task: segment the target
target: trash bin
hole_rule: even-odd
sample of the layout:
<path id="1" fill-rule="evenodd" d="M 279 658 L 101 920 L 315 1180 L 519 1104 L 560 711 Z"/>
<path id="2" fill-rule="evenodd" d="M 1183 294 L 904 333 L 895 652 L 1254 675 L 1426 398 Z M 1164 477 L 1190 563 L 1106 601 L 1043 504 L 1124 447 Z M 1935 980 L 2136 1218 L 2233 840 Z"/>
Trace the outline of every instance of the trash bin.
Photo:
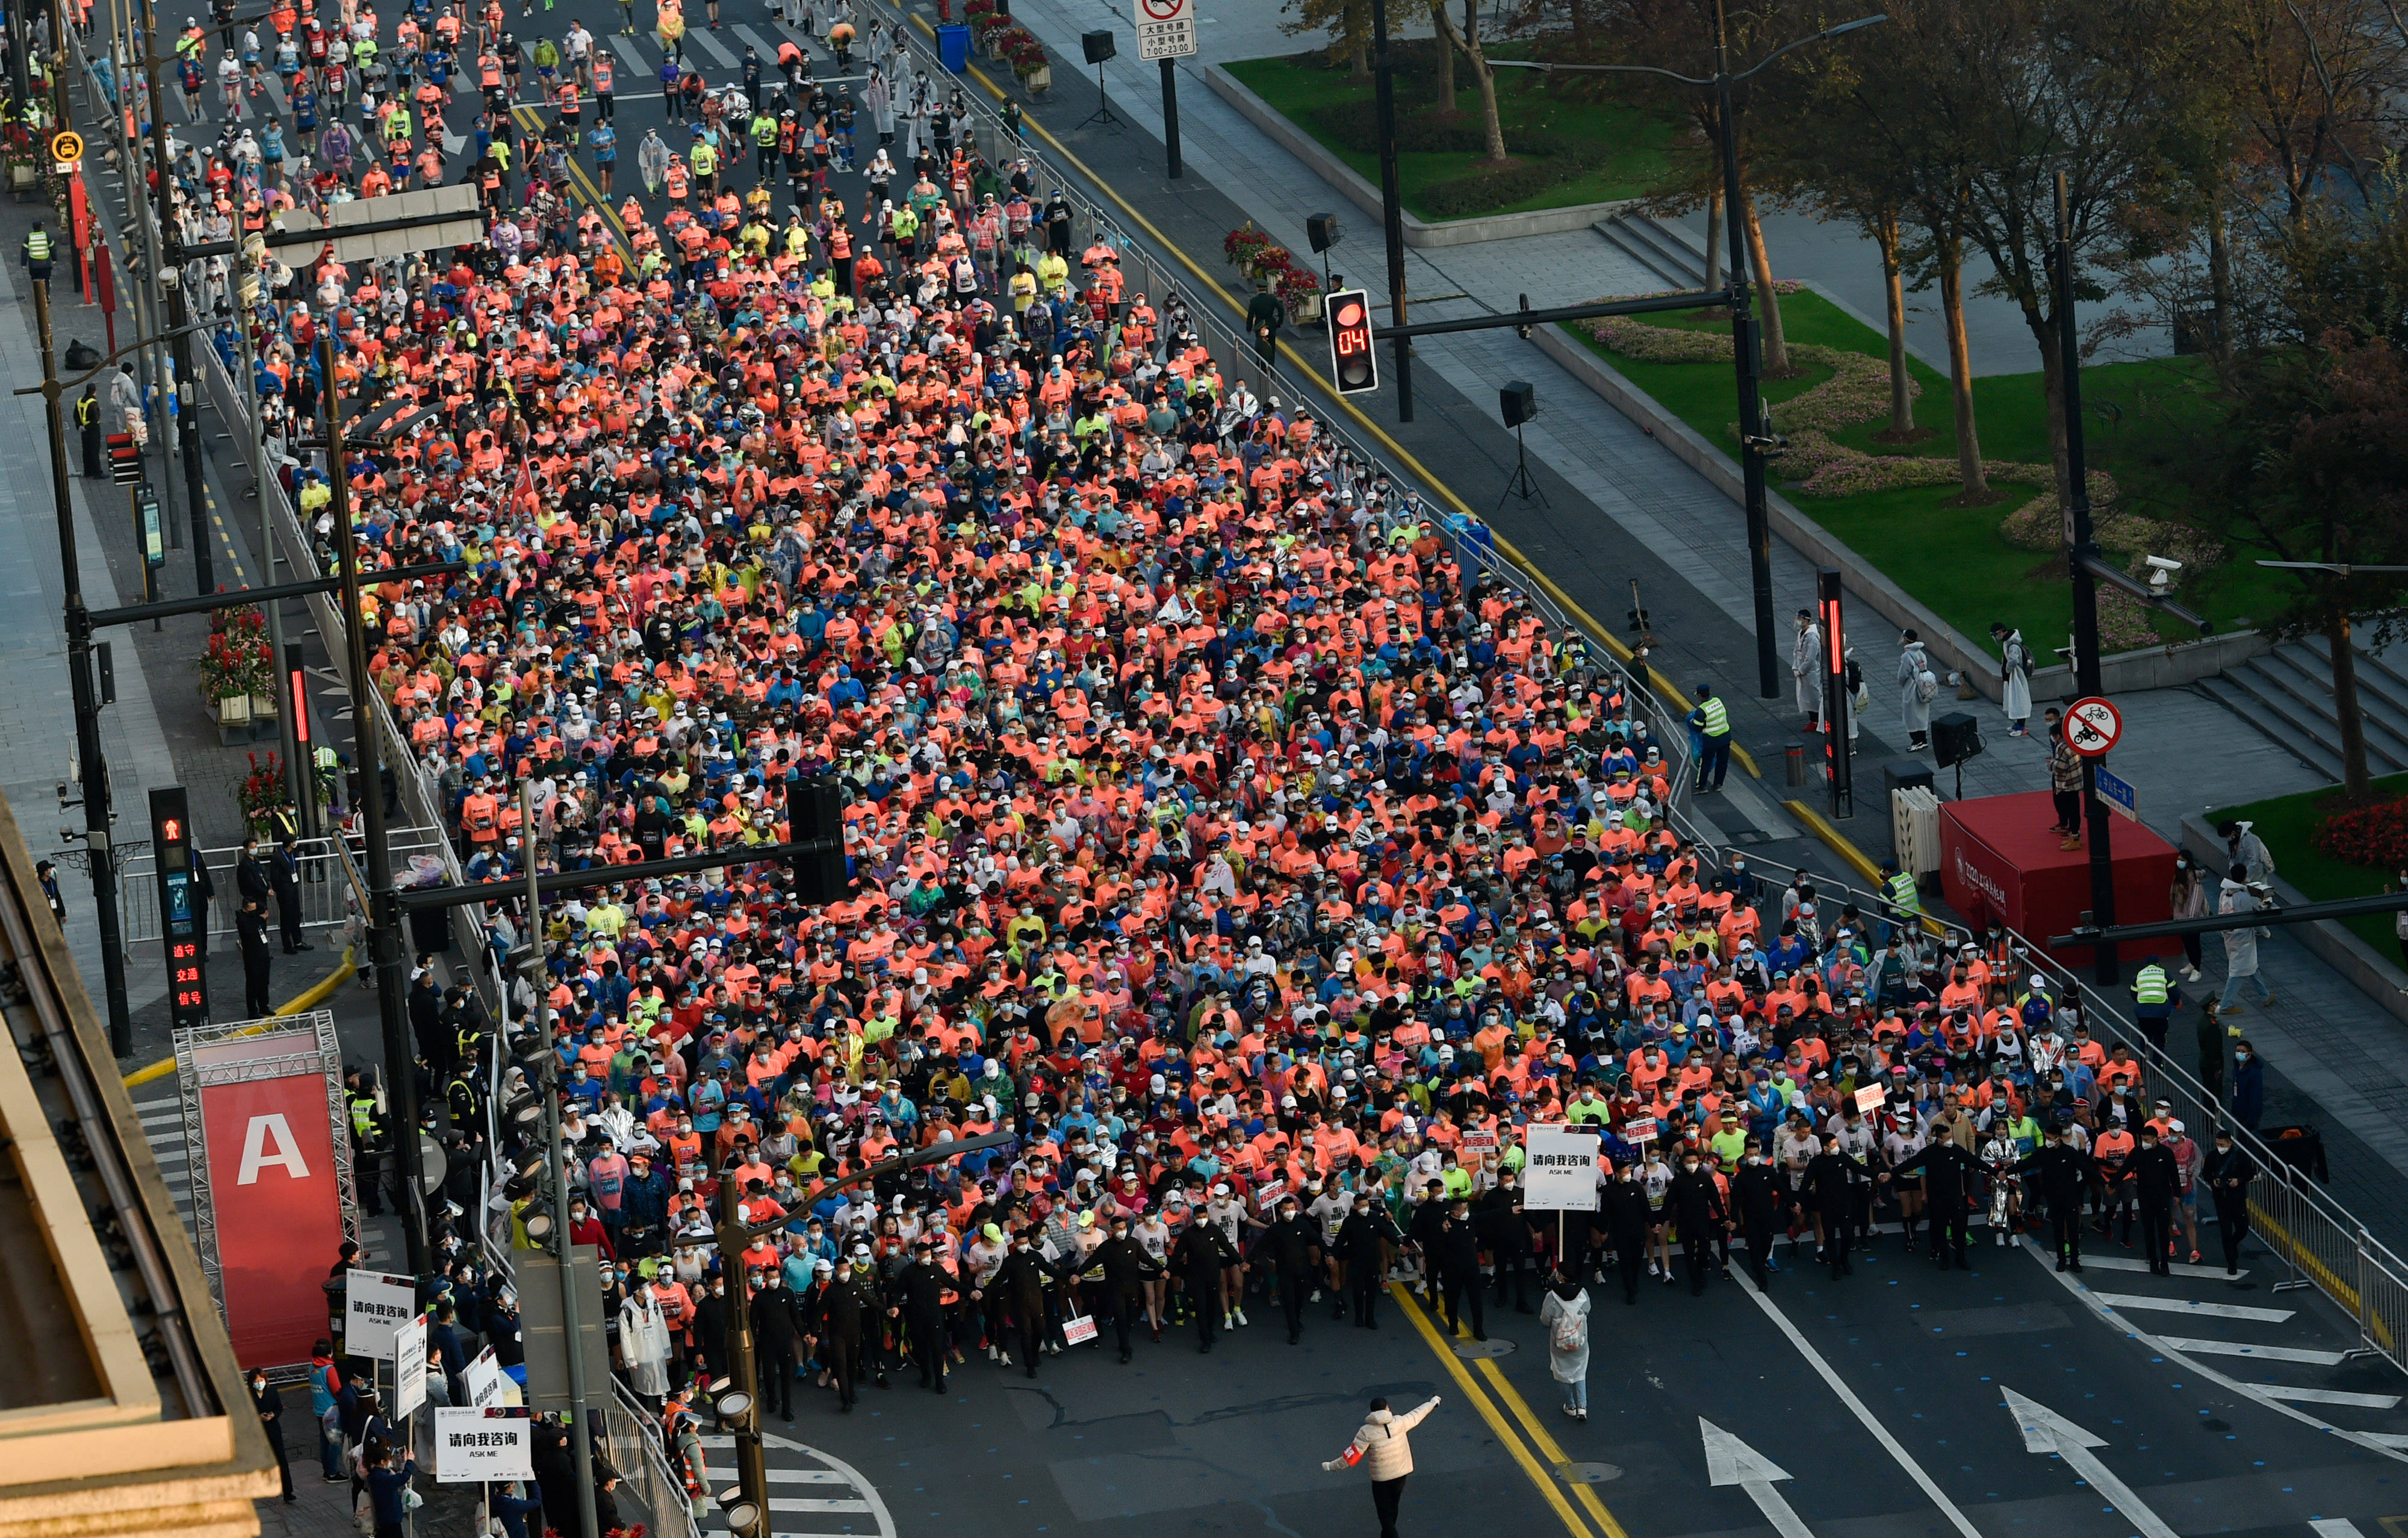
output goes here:
<path id="1" fill-rule="evenodd" d="M 448 910 L 440 909 L 412 911 L 408 915 L 408 924 L 413 950 L 423 953 L 448 953 L 453 947 Z"/>
<path id="2" fill-rule="evenodd" d="M 941 61 L 946 69 L 956 74 L 965 73 L 968 63 L 971 30 L 966 24 L 939 25 L 935 30 Z"/>
<path id="3" fill-rule="evenodd" d="M 1897 790 L 1910 786 L 1932 787 L 1933 777 L 1930 766 L 1920 759 L 1901 756 L 1884 760 L 1881 767 L 1884 805 L 1893 805 Z"/>

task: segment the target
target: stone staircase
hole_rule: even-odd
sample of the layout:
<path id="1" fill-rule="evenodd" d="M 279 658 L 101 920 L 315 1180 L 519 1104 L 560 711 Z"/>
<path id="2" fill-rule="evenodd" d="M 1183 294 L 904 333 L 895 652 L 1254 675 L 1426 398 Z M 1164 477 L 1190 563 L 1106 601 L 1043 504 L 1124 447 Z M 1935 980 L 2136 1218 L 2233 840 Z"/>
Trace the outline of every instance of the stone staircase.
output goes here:
<path id="1" fill-rule="evenodd" d="M 2220 674 L 2195 686 L 2312 768 L 2337 782 L 2342 778 L 2339 720 L 2332 688 L 2329 642 L 2319 636 L 2282 644 Z M 2408 771 L 2408 649 L 2393 647 L 2379 654 L 2358 647 L 2356 652 L 2357 688 L 2371 771 L 2377 776 Z"/>
<path id="2" fill-rule="evenodd" d="M 1662 280 L 1662 286 L 1670 290 L 1692 290 L 1706 286 L 1704 271 L 1705 255 L 1702 239 L 1685 227 L 1633 211 L 1603 220 L 1591 226 L 1609 243 Z"/>

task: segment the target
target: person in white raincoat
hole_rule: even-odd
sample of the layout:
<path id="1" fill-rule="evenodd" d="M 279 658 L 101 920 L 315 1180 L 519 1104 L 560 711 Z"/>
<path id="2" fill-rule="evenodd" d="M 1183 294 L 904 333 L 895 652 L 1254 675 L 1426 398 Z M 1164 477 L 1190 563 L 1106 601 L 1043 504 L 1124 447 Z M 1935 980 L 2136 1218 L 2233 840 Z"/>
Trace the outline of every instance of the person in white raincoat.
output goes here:
<path id="1" fill-rule="evenodd" d="M 2272 1003 L 2271 988 L 2258 974 L 2258 941 L 2264 930 L 2256 926 L 2221 931 L 2228 965 L 2228 977 L 2216 1005 L 2219 1013 L 2235 1013 L 2244 981 L 2255 985 L 2263 1007 Z M 2236 863 L 2221 884 L 2217 908 L 2219 915 L 2257 912 L 2261 906 L 2256 894 L 2246 883 L 2246 867 Z"/>
<path id="2" fill-rule="evenodd" d="M 1550 1372 L 1564 1389 L 1563 1412 L 1575 1420 L 1586 1420 L 1586 1378 L 1589 1363 L 1589 1322 L 1591 1300 L 1585 1288 L 1575 1280 L 1559 1278 L 1545 1296 L 1540 1313 L 1541 1328 L 1548 1332 Z"/>
<path id="3" fill-rule="evenodd" d="M 2019 629 L 2012 630 L 2001 621 L 1991 625 L 1991 634 L 2001 648 L 2002 709 L 2010 722 L 2010 736 L 2025 737 L 2032 705 L 2030 681 L 2035 660 Z"/>
<path id="4" fill-rule="evenodd" d="M 1899 691 L 1900 715 L 1908 735 L 1908 748 L 1911 753 L 1928 748 L 1932 701 L 1937 696 L 1937 679 L 1917 632 L 1910 628 L 1903 633 L 1897 679 Z"/>
<path id="5" fill-rule="evenodd" d="M 640 1281 L 621 1308 L 621 1345 L 631 1389 L 650 1406 L 657 1407 L 668 1392 L 666 1364 L 669 1354 L 668 1329 L 649 1279 Z"/>
<path id="6" fill-rule="evenodd" d="M 1823 709 L 1826 683 L 1822 631 L 1811 610 L 1802 608 L 1797 611 L 1797 625 L 1791 663 L 1797 708 L 1806 719 L 1806 730 L 1817 730 Z"/>

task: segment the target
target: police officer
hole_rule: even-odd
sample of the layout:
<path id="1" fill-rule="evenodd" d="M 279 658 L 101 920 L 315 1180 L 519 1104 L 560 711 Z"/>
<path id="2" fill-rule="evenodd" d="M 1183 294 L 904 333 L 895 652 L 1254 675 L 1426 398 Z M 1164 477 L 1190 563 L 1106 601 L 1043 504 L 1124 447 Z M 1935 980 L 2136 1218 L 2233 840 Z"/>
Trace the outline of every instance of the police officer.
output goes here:
<path id="1" fill-rule="evenodd" d="M 1749 1271 L 1759 1288 L 1769 1286 L 1772 1244 L 1782 1202 L 1780 1177 L 1767 1157 L 1762 1138 L 1751 1133 L 1745 1139 L 1742 1166 L 1732 1178 L 1729 1203 L 1745 1237 Z"/>
<path id="2" fill-rule="evenodd" d="M 2173 984 L 2155 953 L 2147 956 L 2130 985 L 2135 1001 L 2135 1017 L 2142 1030 L 2158 1049 L 2163 1050 L 2166 1044 L 2172 1015 L 2182 1000 L 2179 987 Z"/>
<path id="3" fill-rule="evenodd" d="M 265 1018 L 273 1013 L 274 1007 L 270 993 L 271 954 L 269 950 L 266 914 L 257 900 L 245 898 L 236 914 L 237 936 L 244 967 L 247 1014 L 253 1018 Z"/>
<path id="4" fill-rule="evenodd" d="M 56 242 L 37 217 L 22 245 L 22 259 L 32 280 L 49 287 L 56 251 Z"/>
<path id="5" fill-rule="evenodd" d="M 1717 697 L 1711 684 L 1699 683 L 1695 691 L 1698 701 L 1686 719 L 1689 728 L 1699 738 L 1701 750 L 1698 757 L 1696 791 L 1702 792 L 1720 790 L 1729 765 L 1732 728 L 1727 706 Z"/>
<path id="6" fill-rule="evenodd" d="M 94 385 L 88 383 L 75 404 L 75 419 L 79 433 L 84 478 L 99 479 L 104 475 L 103 452 L 105 436 L 102 429 L 101 410 Z"/>
<path id="7" fill-rule="evenodd" d="M 355 1069 L 347 1074 L 345 1097 L 352 1135 L 352 1154 L 356 1186 L 366 1215 L 378 1215 L 383 1211 L 382 1191 L 375 1162 L 380 1133 L 380 1123 L 375 1092 L 366 1073 Z"/>
<path id="8" fill-rule="evenodd" d="M 1884 860 L 1881 867 L 1884 882 L 1884 893 L 1895 911 L 1895 915 L 1902 925 L 1913 926 L 1921 916 L 1920 891 L 1913 875 L 1900 870 L 1897 860 L 1892 858 Z"/>

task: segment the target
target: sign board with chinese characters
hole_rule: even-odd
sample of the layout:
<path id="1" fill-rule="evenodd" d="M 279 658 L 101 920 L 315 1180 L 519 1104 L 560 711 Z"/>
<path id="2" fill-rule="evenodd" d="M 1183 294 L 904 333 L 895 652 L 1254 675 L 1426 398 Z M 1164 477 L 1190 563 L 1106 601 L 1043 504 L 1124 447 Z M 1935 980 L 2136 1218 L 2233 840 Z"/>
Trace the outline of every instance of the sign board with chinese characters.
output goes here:
<path id="1" fill-rule="evenodd" d="M 428 1354 L 428 1315 L 420 1315 L 394 1333 L 394 1404 L 396 1420 L 408 1419 L 425 1400 Z"/>
<path id="2" fill-rule="evenodd" d="M 532 1479 L 532 1422 L 525 1408 L 437 1407 L 435 1411 L 436 1479 L 438 1484 L 460 1484 Z"/>
<path id="3" fill-rule="evenodd" d="M 415 1286 L 411 1277 L 352 1270 L 346 1272 L 345 1349 L 349 1354 L 380 1360 L 393 1360 L 395 1336 L 418 1313 Z"/>
<path id="4" fill-rule="evenodd" d="M 1195 55 L 1198 50 L 1195 0 L 1135 0 L 1134 18 L 1140 62 L 1150 62 Z"/>
<path id="5" fill-rule="evenodd" d="M 1599 1142 L 1594 1131 L 1559 1124 L 1533 1124 L 1522 1129 L 1526 1161 L 1524 1171 L 1526 1211 L 1596 1211 L 1598 1205 L 1598 1178 Z"/>

